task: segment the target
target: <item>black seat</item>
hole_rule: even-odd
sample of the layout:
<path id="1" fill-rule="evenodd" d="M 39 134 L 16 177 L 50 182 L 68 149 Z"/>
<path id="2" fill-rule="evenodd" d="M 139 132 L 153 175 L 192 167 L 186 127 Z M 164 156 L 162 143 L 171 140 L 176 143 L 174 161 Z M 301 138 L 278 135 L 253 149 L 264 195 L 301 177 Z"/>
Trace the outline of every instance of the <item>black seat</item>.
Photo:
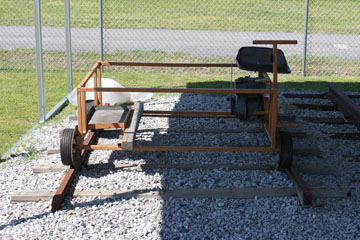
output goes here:
<path id="1" fill-rule="evenodd" d="M 273 48 L 257 47 L 241 47 L 237 55 L 236 60 L 238 67 L 243 70 L 261 72 L 273 72 Z M 277 53 L 278 73 L 290 73 L 291 71 L 288 65 L 285 57 L 283 51 L 278 49 Z"/>

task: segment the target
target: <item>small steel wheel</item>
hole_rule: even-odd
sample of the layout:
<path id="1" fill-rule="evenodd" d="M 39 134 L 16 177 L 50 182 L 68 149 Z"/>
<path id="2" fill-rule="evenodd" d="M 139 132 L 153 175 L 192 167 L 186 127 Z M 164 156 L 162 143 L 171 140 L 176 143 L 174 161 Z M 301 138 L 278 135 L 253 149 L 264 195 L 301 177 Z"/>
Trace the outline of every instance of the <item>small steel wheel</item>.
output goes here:
<path id="1" fill-rule="evenodd" d="M 242 120 L 246 120 L 247 116 L 247 103 L 246 96 L 242 95 L 233 95 L 233 97 L 231 99 L 231 112 L 240 119 Z"/>
<path id="2" fill-rule="evenodd" d="M 278 139 L 280 148 L 279 157 L 279 164 L 278 162 L 279 169 L 288 169 L 291 167 L 293 159 L 293 143 L 292 136 L 290 133 L 284 132 L 278 132 Z"/>
<path id="3" fill-rule="evenodd" d="M 64 165 L 71 165 L 72 161 L 71 160 L 71 148 L 73 131 L 75 130 L 71 129 L 65 129 L 62 131 L 62 135 L 60 141 L 60 150 L 61 160 Z"/>
<path id="4" fill-rule="evenodd" d="M 80 149 L 76 149 L 75 146 L 79 144 L 79 137 L 77 127 L 74 128 L 76 129 L 64 129 L 61 137 L 60 144 L 60 148 L 61 160 L 64 165 L 69 165 L 73 166 L 75 169 L 80 169 L 82 165 L 83 161 L 83 159 L 81 156 L 81 151 Z"/>

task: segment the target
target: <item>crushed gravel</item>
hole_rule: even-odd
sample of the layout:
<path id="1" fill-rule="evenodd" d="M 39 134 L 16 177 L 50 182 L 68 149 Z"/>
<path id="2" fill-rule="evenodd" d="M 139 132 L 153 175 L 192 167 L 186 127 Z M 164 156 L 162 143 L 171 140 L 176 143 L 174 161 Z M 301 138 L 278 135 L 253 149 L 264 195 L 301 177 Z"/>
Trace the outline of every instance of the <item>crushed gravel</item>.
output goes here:
<path id="1" fill-rule="evenodd" d="M 299 205 L 297 198 L 291 197 L 241 199 L 179 198 L 170 198 L 165 200 L 149 198 L 123 198 L 119 197 L 107 198 L 67 198 L 60 211 L 51 213 L 51 201 L 44 201 L 10 204 L 10 195 L 17 190 L 55 190 L 64 172 L 33 174 L 32 169 L 35 165 L 60 163 L 60 154 L 46 155 L 46 148 L 59 146 L 59 131 L 64 128 L 73 128 L 77 122 L 66 118 L 58 122 L 44 125 L 30 134 L 17 151 L 17 155 L 0 164 L 0 235 L 1 239 L 46 239 L 50 238 L 71 239 L 281 239 L 360 239 L 360 141 L 336 140 L 328 136 L 335 132 L 355 132 L 359 131 L 352 125 L 311 124 L 299 118 L 304 117 L 343 117 L 342 113 L 331 111 L 296 110 L 291 104 L 295 102 L 325 104 L 332 104 L 326 99 L 288 99 L 279 94 L 280 113 L 298 116 L 298 129 L 308 133 L 306 138 L 294 138 L 295 146 L 318 146 L 321 151 L 321 156 L 311 156 L 295 155 L 295 160 L 304 165 L 327 165 L 335 168 L 334 175 L 302 175 L 311 187 L 344 187 L 352 191 L 351 199 L 315 199 L 311 208 L 304 208 Z M 83 169 L 73 182 L 77 189 L 168 190 L 197 188 L 202 189 L 243 187 L 289 187 L 294 186 L 283 171 L 241 171 L 224 168 L 214 169 L 154 169 L 141 171 L 134 168 L 127 169 Z M 264 145 L 270 143 L 263 133 L 199 134 L 188 133 L 184 130 L 201 128 L 232 129 L 255 128 L 262 124 L 243 122 L 232 119 L 187 119 L 145 118 L 141 120 L 136 138 L 137 144 L 172 145 L 201 145 L 220 146 L 226 143 L 230 145 Z M 270 153 L 240 152 L 140 152 L 94 151 L 89 158 L 89 163 L 143 164 L 147 163 L 174 164 L 178 163 L 211 164 L 231 163 L 238 164 L 270 164 L 276 162 L 276 154 Z M 192 94 L 184 94 L 157 97 L 145 103 L 146 110 L 206 111 L 229 111 L 229 104 L 224 97 Z M 117 141 L 119 133 L 105 131 L 100 135 L 99 144 L 112 144 Z M 179 129 L 180 132 L 161 132 L 145 130 L 159 128 Z"/>

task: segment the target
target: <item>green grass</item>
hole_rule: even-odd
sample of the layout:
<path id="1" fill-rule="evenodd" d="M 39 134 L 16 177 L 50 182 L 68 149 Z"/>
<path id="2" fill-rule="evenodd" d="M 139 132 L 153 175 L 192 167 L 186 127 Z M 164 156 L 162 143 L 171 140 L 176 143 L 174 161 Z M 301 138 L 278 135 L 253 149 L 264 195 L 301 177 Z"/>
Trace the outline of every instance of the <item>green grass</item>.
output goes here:
<path id="1" fill-rule="evenodd" d="M 103 4 L 104 28 L 144 28 L 167 29 L 206 30 L 235 31 L 260 31 L 303 32 L 305 0 L 270 0 L 221 0 L 216 1 L 200 0 L 195 1 L 191 0 L 174 1 L 170 0 L 131 0 L 115 1 L 105 0 Z M 360 9 L 359 0 L 311 0 L 310 4 L 309 27 L 310 32 L 325 33 L 359 34 L 358 14 Z M 0 6 L 0 25 L 33 25 L 33 1 L 25 0 L 14 1 L 6 0 Z M 71 2 L 72 27 L 94 28 L 98 26 L 98 0 L 77 0 Z M 42 12 L 42 26 L 64 26 L 64 1 L 58 0 L 41 0 Z"/>
<path id="2" fill-rule="evenodd" d="M 0 94 L 4 100 L 0 106 L 0 140 L 2 155 L 27 131 L 38 121 L 37 90 L 36 74 L 28 72 L 0 71 L 0 81 L 1 87 Z M 155 88 L 166 87 L 229 87 L 230 75 L 219 74 L 217 75 L 186 73 L 185 74 L 164 72 L 147 72 L 139 71 L 125 72 L 105 72 L 102 77 L 108 77 L 118 81 L 126 87 L 151 87 Z M 312 89 L 320 91 L 326 91 L 328 82 L 336 82 L 344 91 L 360 91 L 360 77 L 308 77 L 304 78 L 299 76 L 285 75 L 281 75 L 279 87 L 283 89 L 292 89 L 299 90 Z M 48 111 L 60 100 L 66 95 L 66 72 L 44 72 L 45 84 L 46 110 Z M 74 72 L 74 86 L 85 76 L 86 72 Z M 57 120 L 75 110 L 74 106 L 69 106 L 59 115 L 54 119 Z M 243 76 L 236 73 L 233 77 Z"/>
<path id="3" fill-rule="evenodd" d="M 1 87 L 0 94 L 3 100 L 0 106 L 0 141 L 2 155 L 24 134 L 38 121 L 38 109 L 37 82 L 36 73 L 28 72 L 10 72 L 0 71 L 0 83 Z M 44 72 L 45 86 L 45 94 L 46 110 L 47 112 L 61 100 L 66 94 L 66 72 Z M 76 79 L 85 74 L 82 73 L 74 74 Z"/>

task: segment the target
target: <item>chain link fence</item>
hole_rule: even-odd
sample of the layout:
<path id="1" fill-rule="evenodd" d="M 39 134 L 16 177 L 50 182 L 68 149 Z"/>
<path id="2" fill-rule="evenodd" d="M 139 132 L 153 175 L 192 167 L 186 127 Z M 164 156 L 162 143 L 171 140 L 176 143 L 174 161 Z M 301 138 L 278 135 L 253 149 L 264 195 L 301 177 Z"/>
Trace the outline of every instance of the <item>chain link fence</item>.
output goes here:
<path id="1" fill-rule="evenodd" d="M 306 1 L 234 1 L 230 0 L 220 1 L 158 1 L 135 0 L 131 1 L 104 1 L 103 6 L 104 45 L 105 59 L 111 61 L 185 62 L 233 62 L 238 50 L 242 46 L 252 45 L 252 39 L 298 39 L 298 46 L 280 46 L 286 53 L 290 65 L 294 74 L 301 74 L 303 70 L 304 46 L 304 31 L 308 32 L 306 71 L 306 75 L 319 76 L 360 76 L 360 30 L 359 19 L 360 5 L 358 1 L 309 0 L 309 8 L 308 25 L 304 25 L 306 10 Z"/>
<path id="2" fill-rule="evenodd" d="M 240 2 L 235 0 L 211 1 L 202 0 L 196 1 L 187 0 L 177 1 L 126 0 L 122 1 L 80 0 L 71 2 L 73 71 L 87 71 L 100 56 L 103 51 L 103 60 L 116 61 L 176 62 L 233 62 L 240 46 L 252 45 L 253 39 L 297 39 L 299 43 L 295 46 L 280 46 L 285 51 L 294 74 L 301 74 L 304 49 L 305 0 L 287 1 L 278 0 L 270 1 L 257 1 L 245 0 Z M 360 6 L 359 1 L 309 0 L 309 13 L 307 59 L 307 75 L 359 75 L 359 34 L 360 30 L 359 19 Z M 0 7 L 2 13 L 0 17 L 1 34 L 6 37 L 1 39 L 1 69 L 35 71 L 35 57 L 33 1 L 22 0 L 17 1 L 3 0 Z M 64 0 L 41 0 L 44 65 L 45 71 L 66 71 L 65 40 Z M 99 18 L 100 2 L 102 2 L 103 18 L 103 39 L 100 39 Z M 99 49 L 102 41 L 103 49 Z"/>
<path id="3" fill-rule="evenodd" d="M 301 72 L 303 36 L 304 7 L 303 1 L 236 1 L 232 0 L 214 1 L 201 0 L 197 1 L 163 1 L 135 0 L 131 1 L 103 1 L 104 50 L 105 60 L 114 61 L 170 62 L 204 62 L 227 63 L 235 62 L 235 58 L 240 47 L 252 45 L 252 39 L 299 39 L 299 44 L 295 46 L 280 46 L 288 56 L 293 72 L 297 73 Z"/>
<path id="4" fill-rule="evenodd" d="M 2 87 L 0 93 L 3 101 L 0 105 L 0 141 L 1 153 L 3 154 L 24 134 L 30 129 L 32 125 L 39 121 L 38 108 L 38 88 L 36 62 L 35 28 L 34 17 L 34 1 L 24 0 L 15 1 L 9 0 L 3 0 L 0 4 L 0 83 Z M 45 106 L 45 111 L 48 112 L 66 95 L 67 91 L 65 43 L 64 2 L 59 0 L 57 1 L 41 1 L 42 42 L 44 90 Z"/>
<path id="5" fill-rule="evenodd" d="M 87 72 L 96 62 L 100 60 L 100 44 L 99 13 L 99 0 L 88 0 L 86 1 L 70 1 L 70 13 L 71 31 L 72 65 L 73 71 L 78 72 Z M 79 81 L 79 79 L 75 79 L 75 83 Z"/>
<path id="6" fill-rule="evenodd" d="M 37 97 L 26 99 L 25 94 L 30 94 L 32 89 L 35 94 L 37 89 L 36 82 L 36 71 L 34 29 L 34 8 L 31 1 L 19 1 L 19 5 L 27 11 L 21 11 L 14 6 L 10 0 L 0 2 L 0 83 L 2 87 L 0 89 L 0 95 L 2 100 L 0 106 L 0 149 L 1 147 L 0 155 L 2 155 L 17 141 L 19 134 L 16 134 L 16 129 L 21 129 L 20 135 L 24 134 L 29 126 L 24 126 L 30 122 L 34 122 L 38 119 L 37 114 Z M 26 101 L 33 105 L 34 117 L 33 119 L 23 116 L 21 118 L 19 113 L 24 113 L 24 115 L 28 113 L 27 104 L 21 104 Z M 30 17 L 32 22 L 24 22 L 25 15 Z M 24 37 L 20 38 L 17 36 L 33 36 L 29 39 Z M 30 79 L 34 79 L 24 83 L 24 79 Z M 26 93 L 26 88 L 30 90 Z"/>
<path id="7" fill-rule="evenodd" d="M 360 2 L 356 0 L 341 1 L 325 0 L 310 0 L 309 8 L 308 45 L 307 68 L 307 75 L 324 76 L 360 76 Z"/>

